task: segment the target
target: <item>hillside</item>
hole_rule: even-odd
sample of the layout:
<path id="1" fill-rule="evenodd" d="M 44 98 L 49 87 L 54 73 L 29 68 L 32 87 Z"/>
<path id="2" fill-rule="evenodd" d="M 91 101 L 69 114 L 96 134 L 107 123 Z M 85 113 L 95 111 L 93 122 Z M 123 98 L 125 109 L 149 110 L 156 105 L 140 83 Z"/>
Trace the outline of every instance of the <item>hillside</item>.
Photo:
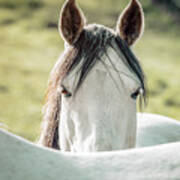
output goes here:
<path id="1" fill-rule="evenodd" d="M 38 137 L 41 118 L 41 110 L 49 73 L 63 48 L 63 42 L 58 33 L 57 29 L 57 25 L 59 13 L 63 0 L 15 0 L 0 0 L 0 57 L 0 122 L 7 124 L 10 130 L 15 133 L 23 136 L 31 140 L 35 140 Z M 141 0 L 145 13 L 146 23 L 146 27 L 144 35 L 142 39 L 136 46 L 134 50 L 136 54 L 139 58 L 145 70 L 149 89 L 149 101 L 148 105 L 144 111 L 161 114 L 175 118 L 180 120 L 180 97 L 179 93 L 180 85 L 179 81 L 180 77 L 180 26 L 176 17 L 178 16 L 176 12 L 168 9 L 166 5 L 162 4 L 156 4 L 149 0 L 145 1 Z M 119 14 L 126 5 L 128 1 L 120 0 L 92 0 L 90 1 L 78 0 L 88 20 L 88 24 L 94 22 L 114 27 Z M 176 1 L 176 6 L 179 6 L 178 1 Z"/>

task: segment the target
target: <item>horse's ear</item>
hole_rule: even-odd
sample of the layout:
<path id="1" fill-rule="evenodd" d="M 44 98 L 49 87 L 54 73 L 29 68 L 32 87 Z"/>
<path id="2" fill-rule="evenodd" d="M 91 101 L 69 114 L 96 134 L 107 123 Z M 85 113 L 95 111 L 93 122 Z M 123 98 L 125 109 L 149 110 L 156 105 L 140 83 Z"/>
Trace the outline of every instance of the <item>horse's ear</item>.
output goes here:
<path id="1" fill-rule="evenodd" d="M 131 46 L 140 38 L 143 33 L 144 27 L 144 15 L 141 4 L 137 1 L 139 0 L 131 0 L 131 1 L 124 11 L 123 12 L 118 21 L 117 30 L 118 33 L 123 40 L 130 46 Z"/>
<path id="2" fill-rule="evenodd" d="M 64 40 L 68 42 L 71 45 L 78 39 L 83 29 L 85 23 L 85 19 L 83 14 L 79 8 L 77 6 L 75 0 L 67 0 L 63 6 L 62 10 L 61 11 L 60 17 L 59 26 L 60 33 Z"/>

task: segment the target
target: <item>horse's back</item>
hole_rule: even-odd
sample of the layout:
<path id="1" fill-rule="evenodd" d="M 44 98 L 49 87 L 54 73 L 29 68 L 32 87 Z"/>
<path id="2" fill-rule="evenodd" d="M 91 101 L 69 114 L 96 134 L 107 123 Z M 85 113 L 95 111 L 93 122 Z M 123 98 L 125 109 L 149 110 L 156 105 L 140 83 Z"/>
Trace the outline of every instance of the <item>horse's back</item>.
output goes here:
<path id="1" fill-rule="evenodd" d="M 180 141 L 180 122 L 176 120 L 163 116 L 159 115 L 144 113 L 138 113 L 137 118 L 138 118 L 137 139 L 137 147 L 153 146 L 154 145 L 162 144 Z"/>
<path id="2" fill-rule="evenodd" d="M 121 151 L 83 154 L 83 155 L 78 154 L 74 155 L 71 153 L 56 152 L 46 148 L 41 148 L 18 137 L 0 130 L 0 180 L 30 180 L 34 179 L 41 180 L 59 180 L 57 179 L 66 180 L 71 180 L 75 179 L 82 180 L 99 180 L 100 178 L 104 180 L 129 179 L 149 179 L 153 180 L 160 179 L 167 179 L 172 180 L 180 178 L 180 143 L 168 144 L 160 146 L 136 149 Z"/>

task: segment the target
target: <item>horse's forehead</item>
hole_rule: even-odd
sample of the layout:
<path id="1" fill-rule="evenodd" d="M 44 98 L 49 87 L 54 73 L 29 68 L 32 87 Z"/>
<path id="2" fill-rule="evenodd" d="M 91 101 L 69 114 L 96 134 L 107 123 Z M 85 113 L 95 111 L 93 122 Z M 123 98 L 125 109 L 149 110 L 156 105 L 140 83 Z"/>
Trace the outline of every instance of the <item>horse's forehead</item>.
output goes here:
<path id="1" fill-rule="evenodd" d="M 94 57 L 97 58 L 97 62 L 89 73 L 86 78 L 90 80 L 94 80 L 94 83 L 98 83 L 98 79 L 99 81 L 102 79 L 101 76 L 102 74 L 103 76 L 108 75 L 105 77 L 110 77 L 109 79 L 107 78 L 106 81 L 112 81 L 113 79 L 114 83 L 115 83 L 119 84 L 119 80 L 123 81 L 124 82 L 124 86 L 128 89 L 134 89 L 140 86 L 140 82 L 139 80 L 134 74 L 127 66 L 125 63 L 125 60 L 122 52 L 117 53 L 115 49 L 109 46 L 108 46 L 106 50 L 101 57 Z M 73 92 L 75 87 L 78 82 L 79 77 L 80 73 L 79 74 L 81 67 L 81 62 L 63 79 L 62 85 L 63 85 L 71 91 Z M 81 61 L 84 61 L 83 57 Z"/>

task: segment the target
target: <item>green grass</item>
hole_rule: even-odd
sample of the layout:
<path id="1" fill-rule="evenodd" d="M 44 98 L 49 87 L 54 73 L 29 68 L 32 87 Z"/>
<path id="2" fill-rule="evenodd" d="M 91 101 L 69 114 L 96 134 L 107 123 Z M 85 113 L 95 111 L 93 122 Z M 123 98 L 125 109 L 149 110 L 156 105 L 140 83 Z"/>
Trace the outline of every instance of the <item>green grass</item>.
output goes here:
<path id="1" fill-rule="evenodd" d="M 62 2 L 57 0 L 26 0 L 0 0 L 0 66 L 0 121 L 8 126 L 9 130 L 30 140 L 35 141 L 39 134 L 41 115 L 41 110 L 49 73 L 58 57 L 63 49 L 63 42 L 60 37 L 56 28 L 47 28 L 56 24 L 58 20 L 59 12 Z M 146 30 L 142 40 L 138 42 L 134 49 L 142 64 L 146 73 L 149 90 L 149 102 L 147 107 L 144 111 L 161 114 L 175 118 L 180 120 L 180 97 L 179 93 L 180 85 L 179 81 L 180 77 L 180 39 L 179 26 L 173 23 L 172 15 L 162 11 L 156 7 L 153 7 L 149 1 L 142 1 L 146 14 Z M 105 0 L 101 1 L 95 0 L 88 1 L 78 0 L 79 3 L 84 11 L 89 23 L 94 22 L 114 27 L 120 11 L 124 8 L 128 1 L 118 0 Z"/>

